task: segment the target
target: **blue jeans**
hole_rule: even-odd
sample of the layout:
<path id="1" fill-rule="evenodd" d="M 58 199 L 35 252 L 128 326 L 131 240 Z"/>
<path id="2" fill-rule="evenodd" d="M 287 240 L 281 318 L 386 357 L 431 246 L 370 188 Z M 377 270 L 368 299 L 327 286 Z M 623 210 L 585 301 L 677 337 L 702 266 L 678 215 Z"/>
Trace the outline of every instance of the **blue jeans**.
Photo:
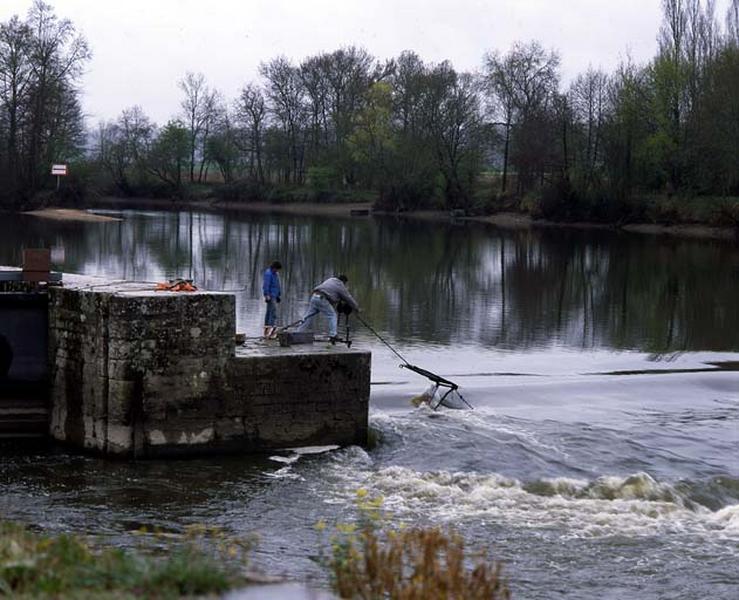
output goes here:
<path id="1" fill-rule="evenodd" d="M 310 299 L 308 311 L 303 318 L 303 321 L 297 331 L 304 331 L 310 328 L 313 318 L 320 313 L 324 315 L 328 320 L 329 328 L 329 336 L 333 337 L 337 336 L 338 318 L 337 312 L 333 306 L 326 298 L 319 294 L 313 294 Z"/>
<path id="2" fill-rule="evenodd" d="M 276 300 L 273 298 L 266 303 L 267 304 L 264 322 L 264 326 L 270 326 L 274 327 L 276 324 L 277 315 L 277 311 Z"/>

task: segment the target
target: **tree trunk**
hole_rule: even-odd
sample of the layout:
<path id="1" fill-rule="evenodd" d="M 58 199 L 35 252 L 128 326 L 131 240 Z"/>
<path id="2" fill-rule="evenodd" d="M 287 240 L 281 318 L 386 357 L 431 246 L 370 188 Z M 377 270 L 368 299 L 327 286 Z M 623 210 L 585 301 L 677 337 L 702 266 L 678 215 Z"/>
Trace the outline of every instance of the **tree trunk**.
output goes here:
<path id="1" fill-rule="evenodd" d="M 504 148 L 502 184 L 501 185 L 501 193 L 505 194 L 507 187 L 508 164 L 509 156 L 510 133 L 511 123 L 510 119 L 508 119 L 505 126 L 506 128 Z"/>

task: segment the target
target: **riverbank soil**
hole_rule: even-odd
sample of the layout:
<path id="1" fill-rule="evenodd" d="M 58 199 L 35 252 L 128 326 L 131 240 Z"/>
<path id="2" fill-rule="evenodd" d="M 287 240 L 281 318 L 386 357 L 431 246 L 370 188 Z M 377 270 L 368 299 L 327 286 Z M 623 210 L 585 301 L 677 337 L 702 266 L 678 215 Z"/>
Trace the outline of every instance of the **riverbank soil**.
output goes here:
<path id="1" fill-rule="evenodd" d="M 372 202 L 332 203 L 298 202 L 282 203 L 198 200 L 192 201 L 185 201 L 150 198 L 131 198 L 103 197 L 94 203 L 94 207 L 110 209 L 200 210 L 208 210 L 263 213 L 272 213 L 337 217 L 350 216 L 354 211 L 369 212 L 372 208 Z"/>
<path id="2" fill-rule="evenodd" d="M 739 228 L 727 226 L 720 227 L 697 223 L 668 225 L 648 223 L 615 224 L 582 222 L 563 222 L 538 219 L 524 213 L 507 211 L 486 215 L 464 216 L 452 216 L 448 211 L 434 210 L 423 210 L 400 212 L 372 211 L 372 202 L 340 203 L 294 202 L 286 203 L 198 200 L 187 201 L 150 198 L 133 198 L 103 197 L 96 201 L 93 208 L 117 209 L 192 210 L 287 214 L 313 216 L 345 217 L 367 214 L 433 221 L 457 220 L 489 223 L 498 227 L 508 229 L 523 229 L 543 227 L 574 229 L 616 229 L 634 233 L 692 238 L 732 240 L 739 239 Z M 67 209 L 47 209 L 27 214 L 45 213 L 38 215 L 52 218 L 65 218 L 55 213 L 63 213 Z M 110 217 L 77 211 L 68 211 L 89 215 L 89 220 L 116 220 Z"/>

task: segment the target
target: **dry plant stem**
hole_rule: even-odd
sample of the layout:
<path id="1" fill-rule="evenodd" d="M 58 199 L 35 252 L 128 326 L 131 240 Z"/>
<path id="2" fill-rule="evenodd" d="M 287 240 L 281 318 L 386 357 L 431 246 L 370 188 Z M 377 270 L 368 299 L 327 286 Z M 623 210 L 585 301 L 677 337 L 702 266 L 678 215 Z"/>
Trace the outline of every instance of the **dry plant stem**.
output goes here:
<path id="1" fill-rule="evenodd" d="M 463 539 L 457 534 L 444 532 L 438 529 L 415 529 L 379 535 L 370 524 L 354 536 L 335 546 L 332 564 L 337 592 L 344 598 L 411 600 L 455 599 L 474 600 L 498 600 L 511 598 L 499 564 L 486 560 L 486 556 L 478 556 L 474 568 L 468 569 Z"/>

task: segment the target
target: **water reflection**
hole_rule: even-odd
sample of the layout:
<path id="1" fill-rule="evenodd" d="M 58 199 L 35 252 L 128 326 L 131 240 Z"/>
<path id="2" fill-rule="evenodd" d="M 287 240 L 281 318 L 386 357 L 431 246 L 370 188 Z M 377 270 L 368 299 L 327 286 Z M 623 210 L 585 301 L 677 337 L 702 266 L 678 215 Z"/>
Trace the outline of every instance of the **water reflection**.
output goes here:
<path id="1" fill-rule="evenodd" d="M 283 322 L 301 313 L 310 288 L 330 273 L 345 272 L 370 321 L 394 338 L 435 344 L 472 343 L 488 347 L 520 349 L 561 345 L 580 348 L 634 349 L 657 354 L 702 350 L 727 351 L 739 349 L 739 311 L 736 307 L 739 277 L 739 255 L 735 245 L 723 242 L 670 239 L 602 231 L 542 230 L 502 230 L 480 224 L 454 224 L 386 219 L 337 219 L 266 215 L 193 213 L 123 212 L 124 220 L 116 223 L 61 223 L 5 214 L 0 221 L 0 264 L 19 264 L 21 247 L 51 246 L 57 267 L 68 272 L 102 274 L 115 278 L 152 281 L 175 276 L 191 277 L 203 287 L 239 291 L 239 324 L 257 329 L 261 317 L 260 272 L 272 259 L 279 258 L 286 266 L 282 276 L 287 298 L 282 307 Z"/>

